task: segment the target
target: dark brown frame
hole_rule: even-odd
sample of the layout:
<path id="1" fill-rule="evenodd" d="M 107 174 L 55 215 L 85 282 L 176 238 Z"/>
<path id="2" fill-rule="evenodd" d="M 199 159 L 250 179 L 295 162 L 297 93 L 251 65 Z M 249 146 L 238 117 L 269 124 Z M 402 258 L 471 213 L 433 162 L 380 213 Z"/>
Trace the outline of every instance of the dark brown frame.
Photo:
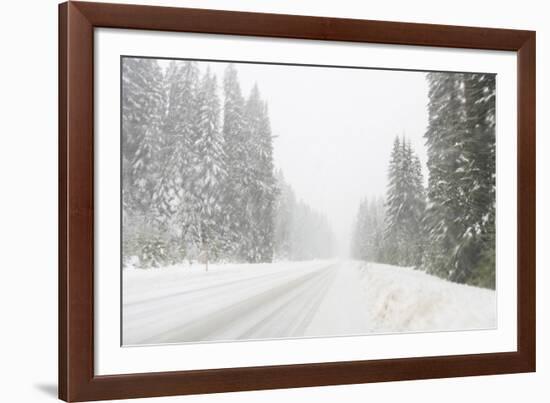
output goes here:
<path id="1" fill-rule="evenodd" d="M 176 8 L 72 2 L 59 5 L 59 398 L 68 401 L 98 400 L 329 385 L 449 377 L 528 372 L 535 371 L 535 47 L 535 32 L 528 31 L 358 20 Z M 95 27 L 101 27 L 307 39 L 515 51 L 518 56 L 518 153 L 517 157 L 518 187 L 518 267 L 517 352 L 325 363 L 103 376 L 94 376 L 94 163 L 93 90 L 94 44 L 93 33 Z"/>

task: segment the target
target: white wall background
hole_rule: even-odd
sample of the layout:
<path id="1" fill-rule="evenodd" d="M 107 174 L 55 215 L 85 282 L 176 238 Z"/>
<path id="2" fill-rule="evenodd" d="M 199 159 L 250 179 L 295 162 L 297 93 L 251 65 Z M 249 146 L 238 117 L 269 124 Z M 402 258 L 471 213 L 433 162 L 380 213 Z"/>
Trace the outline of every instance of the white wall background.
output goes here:
<path id="1" fill-rule="evenodd" d="M 56 400 L 57 364 L 57 0 L 28 0 L 23 2 L 5 2 L 1 4 L 0 43 L 0 262 L 0 401 L 37 403 Z M 328 1 L 256 0 L 225 1 L 221 0 L 144 0 L 135 3 L 342 17 L 526 29 L 537 30 L 537 122 L 538 220 L 537 237 L 538 373 L 529 374 L 344 386 L 168 398 L 148 400 L 162 402 L 203 403 L 209 402 L 232 403 L 293 401 L 298 402 L 354 402 L 373 401 L 441 402 L 485 401 L 510 402 L 517 401 L 546 402 L 550 393 L 550 347 L 548 343 L 550 332 L 550 276 L 547 269 L 550 263 L 550 251 L 546 246 L 550 240 L 550 234 L 546 224 L 550 213 L 544 206 L 550 205 L 550 160 L 542 157 L 550 151 L 550 141 L 548 137 L 550 98 L 548 93 L 550 68 L 550 12 L 545 10 L 545 2 L 530 0 L 520 2 L 465 0 L 458 2 L 443 2 L 434 0 L 365 2 L 349 0 Z"/>

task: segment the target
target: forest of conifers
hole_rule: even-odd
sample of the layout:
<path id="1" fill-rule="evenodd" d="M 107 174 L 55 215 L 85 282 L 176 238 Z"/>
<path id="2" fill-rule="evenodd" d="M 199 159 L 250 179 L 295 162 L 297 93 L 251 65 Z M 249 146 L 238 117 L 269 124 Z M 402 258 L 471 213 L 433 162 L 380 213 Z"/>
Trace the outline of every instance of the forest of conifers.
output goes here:
<path id="1" fill-rule="evenodd" d="M 235 66 L 228 64 L 219 83 L 214 73 L 194 61 L 172 61 L 162 66 L 154 59 L 125 57 L 122 61 L 122 252 L 124 265 L 143 268 L 164 266 L 184 261 L 221 262 L 269 262 L 280 259 L 299 260 L 332 257 L 334 238 L 327 218 L 297 198 L 281 171 L 274 168 L 273 141 L 267 103 L 262 98 L 256 84 L 247 96 L 243 95 Z M 427 153 L 427 177 L 425 182 L 420 160 L 406 137 L 395 137 L 389 163 L 386 195 L 361 201 L 352 236 L 352 256 L 357 259 L 413 267 L 452 281 L 495 288 L 495 75 L 486 74 L 453 73 L 428 73 L 428 125 L 424 135 Z"/>
<path id="2" fill-rule="evenodd" d="M 139 58 L 123 58 L 122 65 L 122 246 L 123 264 L 144 268 L 175 264 L 185 260 L 247 262 L 271 262 L 274 258 L 295 260 L 327 257 L 331 255 L 332 235 L 327 219 L 296 198 L 292 189 L 284 180 L 282 172 L 275 172 L 273 160 L 273 136 L 271 132 L 267 103 L 261 98 L 258 86 L 254 86 L 248 97 L 242 95 L 235 65 L 229 64 L 225 70 L 221 86 L 209 68 L 202 73 L 196 61 L 173 61 L 164 69 L 155 59 Z"/>
<path id="3" fill-rule="evenodd" d="M 355 258 L 403 266 L 412 266 L 451 281 L 495 289 L 495 76 L 491 74 L 429 73 L 427 79 L 429 88 L 428 123 L 426 134 L 428 181 L 425 189 L 419 160 L 407 139 L 395 137 L 388 173 L 388 186 L 385 198 L 363 199 L 357 214 L 352 243 L 352 253 Z"/>

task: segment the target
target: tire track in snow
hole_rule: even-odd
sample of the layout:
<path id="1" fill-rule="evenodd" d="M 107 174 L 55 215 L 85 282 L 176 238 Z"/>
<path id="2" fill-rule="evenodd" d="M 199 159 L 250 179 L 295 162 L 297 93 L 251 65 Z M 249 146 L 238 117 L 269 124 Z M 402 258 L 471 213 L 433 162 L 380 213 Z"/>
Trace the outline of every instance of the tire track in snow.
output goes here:
<path id="1" fill-rule="evenodd" d="M 168 300 L 199 293 L 204 292 L 212 293 L 221 288 L 236 286 L 241 287 L 251 285 L 255 283 L 263 282 L 267 280 L 274 279 L 281 277 L 281 273 L 277 272 L 272 272 L 268 273 L 263 273 L 260 275 L 247 278 L 240 278 L 228 281 L 222 281 L 217 284 L 199 287 L 183 291 L 179 291 L 164 295 L 157 296 L 132 302 L 124 303 L 124 308 L 137 308 L 144 305 L 150 305 L 158 301 L 162 301 L 168 304 L 170 303 Z"/>
<path id="2" fill-rule="evenodd" d="M 308 264 L 304 266 L 293 267 L 259 274 L 252 270 L 245 276 L 241 276 L 237 282 L 227 286 L 228 281 L 222 281 L 226 286 L 222 288 L 203 286 L 201 292 L 195 292 L 196 288 L 186 289 L 183 283 L 184 291 L 180 292 L 177 297 L 171 296 L 165 299 L 161 298 L 152 303 L 146 304 L 138 304 L 128 303 L 124 305 L 123 318 L 123 339 L 125 345 L 133 345 L 141 343 L 144 338 L 148 339 L 154 334 L 165 332 L 173 328 L 174 323 L 182 325 L 200 319 L 201 315 L 210 315 L 211 311 L 208 307 L 209 302 L 214 301 L 221 306 L 227 306 L 235 301 L 235 296 L 239 296 L 243 291 L 250 296 L 257 290 L 266 290 L 308 273 L 319 271 L 319 262 L 315 264 Z M 244 282 L 247 286 L 243 287 Z"/>
<path id="3" fill-rule="evenodd" d="M 171 294 L 166 298 L 162 298 L 162 294 L 153 301 L 148 297 L 149 304 L 131 303 L 125 302 L 123 306 L 123 340 L 125 345 L 135 345 L 151 335 L 173 328 L 174 323 L 180 324 L 194 320 L 202 314 L 210 314 L 208 306 L 211 300 L 223 307 L 234 301 L 236 296 L 244 292 L 250 294 L 250 290 L 265 290 L 290 279 L 299 277 L 306 273 L 319 270 L 319 263 L 295 266 L 293 265 L 285 269 L 259 273 L 254 270 L 247 271 L 246 275 L 240 274 L 236 280 L 227 281 L 225 276 L 221 282 L 226 286 L 214 287 L 221 283 L 217 281 L 209 286 L 202 286 L 199 293 L 195 287 L 188 289 L 188 277 L 183 277 L 176 280 L 174 288 L 180 287 L 184 289 L 176 296 Z M 210 279 L 209 273 L 204 274 L 203 281 Z M 134 300 L 131 294 L 126 299 Z"/>
<path id="4" fill-rule="evenodd" d="M 260 321 L 243 333 L 238 336 L 238 339 L 251 339 L 266 338 L 289 337 L 296 337 L 302 335 L 309 324 L 312 318 L 317 311 L 320 301 L 334 276 L 336 265 L 331 265 L 322 270 L 322 274 L 314 280 L 308 282 L 298 289 L 295 289 L 292 297 L 276 305 L 275 310 L 271 309 L 271 312 Z M 301 309 L 292 309 L 297 306 L 301 306 Z"/>
<path id="5" fill-rule="evenodd" d="M 139 344 L 163 343 L 192 342 L 219 340 L 216 336 L 220 331 L 236 325 L 240 319 L 253 312 L 263 309 L 263 305 L 280 298 L 294 289 L 324 275 L 326 271 L 331 269 L 334 265 L 329 265 L 290 280 L 259 293 L 246 298 L 210 313 L 206 316 L 152 336 L 140 341 Z M 234 340 L 236 337 L 226 337 L 225 340 Z"/>

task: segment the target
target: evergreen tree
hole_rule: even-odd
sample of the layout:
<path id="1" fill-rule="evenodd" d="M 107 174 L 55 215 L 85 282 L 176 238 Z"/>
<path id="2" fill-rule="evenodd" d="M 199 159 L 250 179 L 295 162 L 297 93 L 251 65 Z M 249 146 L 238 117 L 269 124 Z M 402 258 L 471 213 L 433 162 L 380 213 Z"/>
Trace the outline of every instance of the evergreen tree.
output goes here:
<path id="1" fill-rule="evenodd" d="M 193 164 L 195 157 L 193 143 L 196 130 L 197 112 L 197 87 L 199 80 L 199 70 L 196 62 L 171 62 L 166 72 L 165 86 L 167 94 L 167 109 L 164 118 L 162 144 L 162 163 L 160 167 L 160 174 L 154 196 L 159 215 L 159 219 L 168 235 L 169 252 L 170 262 L 175 263 L 182 260 L 187 256 L 190 243 L 189 237 L 189 230 L 194 216 L 191 207 L 196 204 L 195 196 L 192 188 Z"/>
<path id="2" fill-rule="evenodd" d="M 222 184 L 226 176 L 224 152 L 224 141 L 220 128 L 220 103 L 217 93 L 216 78 L 208 69 L 201 80 L 197 95 L 196 132 L 192 143 L 194 159 L 192 166 L 194 174 L 192 178 L 194 199 L 196 203 L 193 207 L 194 218 L 192 222 L 191 229 L 196 241 L 200 246 L 208 270 L 208 262 L 212 257 L 216 258 L 220 252 L 222 244 L 222 236 L 224 232 L 221 226 L 223 222 L 221 218 L 223 216 L 221 194 Z"/>
<path id="3" fill-rule="evenodd" d="M 428 196 L 429 200 L 426 219 L 430 247 L 427 251 L 425 265 L 428 272 L 444 278 L 452 278 L 454 270 L 453 257 L 462 229 L 456 218 L 462 213 L 464 195 L 462 187 L 457 187 L 455 173 L 463 169 L 461 158 L 461 150 L 463 142 L 466 137 L 465 128 L 463 124 L 463 113 L 462 102 L 460 98 L 461 82 L 458 75 L 452 74 L 430 73 L 428 77 L 430 102 L 428 106 L 429 118 L 428 130 L 425 134 L 428 154 L 428 167 L 429 173 Z"/>
<path id="4" fill-rule="evenodd" d="M 386 261 L 385 254 L 384 229 L 385 217 L 384 198 L 372 198 L 368 210 L 369 213 L 367 223 L 367 240 L 368 250 L 370 250 L 370 260 L 376 262 L 382 262 Z"/>
<path id="5" fill-rule="evenodd" d="M 370 255 L 368 246 L 369 204 L 366 198 L 360 201 L 358 212 L 355 221 L 352 237 L 352 257 L 361 260 L 369 260 Z"/>
<path id="6" fill-rule="evenodd" d="M 246 177 L 247 165 L 247 155 L 244 110 L 245 101 L 239 84 L 237 70 L 233 64 L 229 64 L 225 70 L 223 84 L 224 101 L 223 108 L 223 134 L 225 149 L 225 163 L 227 171 L 227 179 L 224 185 L 224 195 L 225 217 L 228 223 L 228 233 L 226 237 L 226 251 L 234 258 L 244 258 L 238 254 L 242 249 L 242 245 L 247 238 L 246 231 L 248 227 L 247 217 L 242 207 L 246 202 L 245 198 L 247 185 L 242 179 Z"/>
<path id="7" fill-rule="evenodd" d="M 404 171 L 406 191 L 405 203 L 407 214 L 406 218 L 405 233 L 406 234 L 405 249 L 402 253 L 406 265 L 411 265 L 417 268 L 421 267 L 423 254 L 425 246 L 425 239 L 423 223 L 426 207 L 426 198 L 424 186 L 420 159 L 413 151 L 410 142 L 406 143 L 403 140 Z"/>
<path id="8" fill-rule="evenodd" d="M 496 199 L 495 176 L 496 169 L 495 158 L 495 91 L 496 87 L 495 76 L 491 74 L 465 74 L 464 79 L 464 93 L 466 109 L 466 122 L 469 138 L 465 146 L 465 154 L 469 161 L 469 175 L 462 179 L 468 189 L 470 214 L 462 240 L 463 245 L 459 257 L 462 261 L 466 256 L 466 263 L 472 267 L 471 274 L 464 279 L 472 284 L 491 288 L 495 288 L 495 203 Z"/>
<path id="9" fill-rule="evenodd" d="M 154 191 L 159 172 L 162 124 L 165 107 L 165 95 L 163 85 L 163 74 L 157 62 L 151 59 L 124 58 L 122 62 L 123 75 L 122 92 L 122 167 L 123 185 L 122 189 L 123 225 L 134 230 L 123 233 L 123 256 L 138 256 L 138 265 L 142 267 L 157 266 L 162 263 L 163 242 L 158 224 L 153 199 Z"/>
<path id="10" fill-rule="evenodd" d="M 275 211 L 274 254 L 278 259 L 291 259 L 292 222 L 293 223 L 295 207 L 297 202 L 296 197 L 292 188 L 285 181 L 282 170 L 276 171 L 277 186 L 279 193 L 276 200 Z"/>
<path id="11" fill-rule="evenodd" d="M 267 103 L 263 101 L 258 134 L 258 164 L 257 169 L 260 180 L 258 184 L 258 194 L 259 198 L 256 217 L 259 258 L 260 262 L 271 262 L 273 258 L 273 251 L 274 243 L 273 238 L 274 232 L 275 206 L 276 198 L 279 192 L 276 183 L 273 161 L 273 141 Z"/>
<path id="12" fill-rule="evenodd" d="M 403 248 L 402 242 L 404 242 L 402 229 L 403 225 L 404 188 L 402 171 L 403 151 L 398 137 L 395 137 L 391 154 L 390 159 L 388 175 L 388 186 L 386 200 L 386 216 L 385 237 L 387 262 L 393 264 L 401 264 L 399 253 Z"/>
<path id="13" fill-rule="evenodd" d="M 273 164 L 273 151 L 271 130 L 266 105 L 261 99 L 258 87 L 255 84 L 245 106 L 245 125 L 246 141 L 243 145 L 247 169 L 242 172 L 243 194 L 245 205 L 244 213 L 246 218 L 245 236 L 241 245 L 241 254 L 250 262 L 271 262 L 273 255 L 273 238 L 274 204 L 277 193 Z"/>
<path id="14" fill-rule="evenodd" d="M 384 200 L 381 198 L 372 198 L 370 202 L 365 198 L 360 203 L 353 230 L 352 237 L 352 258 L 373 262 L 386 262 L 386 245 L 384 239 Z"/>
<path id="15" fill-rule="evenodd" d="M 429 88 L 429 125 L 425 135 L 428 148 L 428 169 L 430 174 L 428 190 L 429 206 L 426 217 L 427 236 L 430 247 L 425 256 L 425 267 L 429 272 L 457 282 L 494 287 L 494 217 L 495 189 L 494 177 L 495 169 L 495 104 L 494 100 L 495 88 L 494 75 L 482 74 L 471 74 L 429 73 L 427 77 Z"/>
<path id="16" fill-rule="evenodd" d="M 422 223 L 425 206 L 425 197 L 420 162 L 409 143 L 396 137 L 394 141 L 389 167 L 388 180 L 388 187 L 386 201 L 385 256 L 389 263 L 402 266 L 412 266 L 419 267 L 422 261 L 423 247 L 422 234 L 423 230 Z"/>

